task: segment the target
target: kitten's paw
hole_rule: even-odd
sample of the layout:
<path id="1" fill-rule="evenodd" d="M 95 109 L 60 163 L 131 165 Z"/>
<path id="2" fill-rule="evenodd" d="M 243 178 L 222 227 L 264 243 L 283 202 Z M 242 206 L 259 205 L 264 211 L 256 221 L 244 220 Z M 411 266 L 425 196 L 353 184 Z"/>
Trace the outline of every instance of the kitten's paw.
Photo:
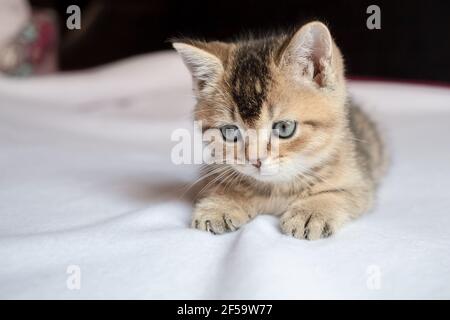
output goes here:
<path id="1" fill-rule="evenodd" d="M 196 208 L 192 221 L 191 227 L 201 230 L 208 231 L 214 234 L 221 234 L 223 233 L 237 230 L 239 227 L 249 220 L 244 218 L 245 214 L 233 212 L 233 211 L 228 212 L 224 212 L 224 210 L 217 211 L 211 208 L 208 209 Z"/>
<path id="2" fill-rule="evenodd" d="M 280 222 L 281 230 L 285 233 L 299 239 L 314 240 L 331 236 L 338 228 L 338 223 L 332 219 L 323 214 L 317 213 L 309 213 L 301 211 L 288 211 L 281 217 Z"/>

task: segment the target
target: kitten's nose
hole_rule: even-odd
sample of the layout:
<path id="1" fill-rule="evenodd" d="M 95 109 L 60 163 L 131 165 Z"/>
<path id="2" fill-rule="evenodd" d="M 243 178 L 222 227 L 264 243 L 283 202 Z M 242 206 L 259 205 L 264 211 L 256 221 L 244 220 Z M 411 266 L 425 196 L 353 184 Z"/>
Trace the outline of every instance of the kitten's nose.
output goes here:
<path id="1" fill-rule="evenodd" d="M 252 163 L 252 165 L 258 169 L 260 168 L 262 163 L 261 163 L 260 159 L 257 159 L 255 163 Z"/>

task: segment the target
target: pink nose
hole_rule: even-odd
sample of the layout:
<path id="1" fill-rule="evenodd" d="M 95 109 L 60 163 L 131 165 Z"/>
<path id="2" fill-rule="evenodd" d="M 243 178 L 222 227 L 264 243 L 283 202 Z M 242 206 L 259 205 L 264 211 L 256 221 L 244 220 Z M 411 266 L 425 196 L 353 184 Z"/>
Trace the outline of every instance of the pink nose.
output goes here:
<path id="1" fill-rule="evenodd" d="M 259 158 L 258 160 L 257 158 L 256 163 L 252 163 L 252 165 L 258 169 L 261 167 L 261 162 Z"/>

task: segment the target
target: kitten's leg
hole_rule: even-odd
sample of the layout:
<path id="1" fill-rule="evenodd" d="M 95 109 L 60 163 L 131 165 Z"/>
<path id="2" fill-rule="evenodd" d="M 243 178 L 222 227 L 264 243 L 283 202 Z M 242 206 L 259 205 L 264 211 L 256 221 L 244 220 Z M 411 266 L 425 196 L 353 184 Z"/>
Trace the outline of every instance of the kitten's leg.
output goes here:
<path id="1" fill-rule="evenodd" d="M 298 199 L 291 204 L 281 218 L 280 223 L 281 228 L 284 233 L 295 237 L 301 239 L 313 240 L 321 238 L 326 238 L 334 233 L 347 221 L 358 216 L 369 208 L 372 196 L 368 193 L 356 195 L 347 191 L 335 190 L 330 190 L 313 195 L 303 199 Z"/>
<path id="2" fill-rule="evenodd" d="M 250 210 L 250 206 L 246 205 L 245 202 L 241 201 L 237 198 L 232 198 L 228 196 L 218 195 L 213 195 L 202 199 L 196 204 L 192 220 L 192 227 L 198 229 L 210 232 L 214 234 L 220 234 L 225 232 L 234 231 L 244 224 L 249 221 L 254 214 Z"/>

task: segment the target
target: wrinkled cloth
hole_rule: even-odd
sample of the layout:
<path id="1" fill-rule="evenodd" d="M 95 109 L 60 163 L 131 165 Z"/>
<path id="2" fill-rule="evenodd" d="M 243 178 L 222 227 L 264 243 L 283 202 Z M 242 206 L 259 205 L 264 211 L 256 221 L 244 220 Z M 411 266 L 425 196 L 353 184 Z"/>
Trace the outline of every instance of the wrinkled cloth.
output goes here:
<path id="1" fill-rule="evenodd" d="M 349 89 L 352 95 L 378 122 L 391 154 L 391 167 L 380 188 L 376 205 L 372 211 L 346 226 L 332 238 L 316 241 L 303 241 L 281 234 L 277 217 L 259 216 L 236 232 L 217 236 L 189 228 L 193 204 L 182 194 L 196 178 L 198 167 L 190 165 L 175 165 L 171 162 L 172 132 L 178 128 L 192 128 L 191 114 L 194 103 L 188 72 L 174 53 L 160 53 L 135 58 L 100 68 L 81 72 L 27 79 L 0 78 L 0 298 L 79 299 L 113 298 L 264 299 L 309 299 L 316 298 L 345 299 L 450 298 L 450 90 L 445 88 L 377 82 L 350 82 Z"/>

